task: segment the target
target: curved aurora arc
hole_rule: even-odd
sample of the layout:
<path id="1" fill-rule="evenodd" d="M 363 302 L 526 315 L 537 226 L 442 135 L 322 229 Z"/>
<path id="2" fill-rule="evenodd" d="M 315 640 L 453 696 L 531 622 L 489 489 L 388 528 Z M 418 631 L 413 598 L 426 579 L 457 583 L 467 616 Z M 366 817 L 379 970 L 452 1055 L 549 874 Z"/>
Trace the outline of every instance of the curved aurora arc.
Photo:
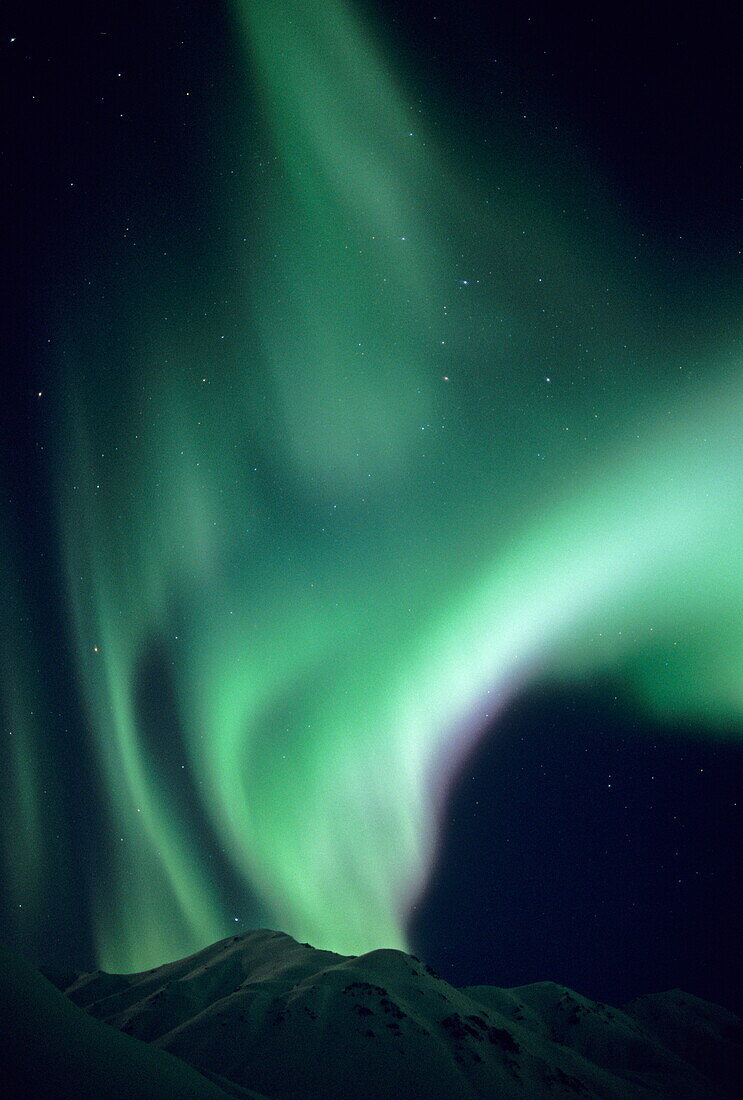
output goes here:
<path id="1" fill-rule="evenodd" d="M 340 0 L 311 4 L 266 1 L 235 5 L 235 21 L 247 70 L 246 102 L 258 105 L 265 165 L 246 184 L 245 212 L 256 245 L 250 259 L 226 273 L 243 305 L 230 327 L 233 355 L 193 327 L 179 348 L 143 313 L 129 376 L 68 367 L 85 355 L 85 336 L 67 333 L 68 411 L 58 473 L 59 505 L 79 670 L 109 815 L 107 878 L 92 901 L 100 965 L 114 971 L 146 969 L 228 935 L 235 917 L 212 872 L 210 850 L 225 854 L 246 888 L 242 922 L 271 925 L 318 946 L 349 954 L 406 943 L 405 922 L 434 859 L 439 804 L 465 750 L 518 689 L 534 678 L 613 669 L 656 711 L 724 720 L 739 709 L 735 609 L 739 603 L 735 379 L 728 348 L 706 358 L 706 386 L 679 389 L 671 365 L 666 386 L 639 380 L 614 346 L 628 301 L 618 296 L 593 323 L 591 356 L 572 368 L 588 315 L 572 298 L 590 293 L 591 241 L 578 246 L 529 198 L 491 202 L 444 163 L 417 104 L 401 91 L 366 29 Z M 155 658 L 175 713 L 183 757 L 166 756 L 142 699 L 144 671 Z M 208 825 L 198 824 L 176 783 L 185 771 Z M 491 391 L 486 401 L 476 383 L 485 375 Z"/>

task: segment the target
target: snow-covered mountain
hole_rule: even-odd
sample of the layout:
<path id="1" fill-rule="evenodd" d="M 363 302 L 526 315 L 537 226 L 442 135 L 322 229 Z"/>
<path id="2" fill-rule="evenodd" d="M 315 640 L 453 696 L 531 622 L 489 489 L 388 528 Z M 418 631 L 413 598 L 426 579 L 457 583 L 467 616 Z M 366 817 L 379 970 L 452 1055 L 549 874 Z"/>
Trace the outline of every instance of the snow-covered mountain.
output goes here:
<path id="1" fill-rule="evenodd" d="M 741 1021 L 726 1010 L 676 990 L 637 999 L 618 1009 L 598 1004 L 551 981 L 510 989 L 482 986 L 456 989 L 415 957 L 395 950 L 379 950 L 357 957 L 346 957 L 300 944 L 284 933 L 261 930 L 233 936 L 189 957 L 141 974 L 49 975 L 75 1005 L 124 1034 L 187 1062 L 228 1095 L 309 1098 L 373 1098 L 576 1097 L 624 1100 L 637 1097 L 716 1098 L 741 1094 Z"/>

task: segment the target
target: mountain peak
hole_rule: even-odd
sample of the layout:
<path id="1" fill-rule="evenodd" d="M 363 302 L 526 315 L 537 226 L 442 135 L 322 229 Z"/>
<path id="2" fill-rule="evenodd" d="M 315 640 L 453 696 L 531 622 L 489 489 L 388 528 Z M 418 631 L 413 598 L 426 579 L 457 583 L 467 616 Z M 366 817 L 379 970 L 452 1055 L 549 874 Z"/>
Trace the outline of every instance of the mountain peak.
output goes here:
<path id="1" fill-rule="evenodd" d="M 495 1095 L 533 1099 L 566 1092 L 585 1097 L 668 1097 L 688 1100 L 735 1095 L 734 1070 L 740 1021 L 726 1010 L 677 991 L 640 998 L 619 1009 L 604 1005 L 549 980 L 511 989 L 483 986 L 456 989 L 415 956 L 382 947 L 357 957 L 318 950 L 276 930 L 244 930 L 191 955 L 137 975 L 80 974 L 65 990 L 70 999 L 90 1014 L 127 1035 L 175 1055 L 236 1096 L 251 1088 L 266 1096 L 377 1098 L 386 1095 L 458 1098 Z"/>

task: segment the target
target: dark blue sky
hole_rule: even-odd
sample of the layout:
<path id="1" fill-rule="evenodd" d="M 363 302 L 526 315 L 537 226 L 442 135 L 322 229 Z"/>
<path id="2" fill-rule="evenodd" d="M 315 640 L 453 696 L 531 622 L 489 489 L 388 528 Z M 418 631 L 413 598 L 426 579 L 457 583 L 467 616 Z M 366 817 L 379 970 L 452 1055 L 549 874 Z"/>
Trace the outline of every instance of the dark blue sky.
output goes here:
<path id="1" fill-rule="evenodd" d="M 549 978 L 609 1003 L 673 985 L 740 1008 L 741 936 L 739 874 L 742 759 L 739 732 L 673 728 L 648 719 L 618 684 L 603 682 L 554 688 L 536 683 L 523 693 L 466 764 L 451 799 L 437 870 L 411 927 L 418 953 L 452 982 L 513 985 Z M 6 299 L 1 488 L 24 564 L 30 629 L 47 639 L 50 693 L 48 750 L 68 796 L 58 818 L 75 839 L 81 889 L 69 884 L 36 939 L 17 939 L 11 913 L 2 918 L 7 937 L 40 962 L 93 966 L 84 890 L 102 814 L 88 750 L 67 732 L 84 725 L 60 609 L 61 577 L 45 449 L 48 436 L 34 395 L 48 385 L 51 370 L 45 345 L 53 290 L 58 307 L 92 253 L 105 248 L 108 189 L 126 190 L 130 158 L 143 158 L 149 191 L 129 196 L 146 220 L 177 220 L 180 209 L 197 206 L 209 241 L 207 180 L 219 167 L 205 154 L 202 134 L 220 127 L 220 108 L 236 79 L 216 4 L 161 2 L 133 14 L 125 5 L 102 21 L 97 5 L 5 5 L 0 16 L 0 63 L 3 73 L 4 249 L 13 281 Z M 739 234 L 739 27 L 731 5 L 595 5 L 442 3 L 431 5 L 362 1 L 387 32 L 410 71 L 430 77 L 431 99 L 476 159 L 487 157 L 489 140 L 501 124 L 512 126 L 525 110 L 533 118 L 534 160 L 554 130 L 584 148 L 611 180 L 620 202 L 656 254 L 663 277 L 678 262 L 679 317 L 699 286 L 717 282 L 727 300 L 740 250 L 730 245 Z M 186 78 L 199 93 L 188 115 L 171 91 Z M 122 88 L 111 74 L 119 67 L 136 76 Z M 85 199 L 66 181 L 85 178 Z M 195 279 L 204 266 L 193 242 Z M 117 130 L 117 115 L 137 122 Z"/>

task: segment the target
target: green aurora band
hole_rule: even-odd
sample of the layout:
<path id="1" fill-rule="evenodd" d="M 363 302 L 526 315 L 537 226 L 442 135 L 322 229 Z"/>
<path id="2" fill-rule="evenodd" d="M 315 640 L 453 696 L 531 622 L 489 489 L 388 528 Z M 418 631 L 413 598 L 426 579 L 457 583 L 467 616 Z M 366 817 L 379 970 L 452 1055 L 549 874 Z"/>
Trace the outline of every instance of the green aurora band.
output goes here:
<path id="1" fill-rule="evenodd" d="M 535 679 L 617 674 L 650 711 L 725 726 L 740 713 L 740 464 L 736 457 L 741 393 L 733 337 L 685 324 L 685 348 L 659 320 L 648 289 L 658 274 L 640 270 L 607 190 L 587 166 L 579 200 L 557 170 L 548 187 L 515 163 L 483 166 L 435 135 L 412 78 L 343 1 L 256 0 L 233 7 L 246 98 L 231 139 L 246 151 L 240 203 L 225 204 L 225 234 L 241 244 L 213 248 L 226 308 L 215 318 L 211 285 L 198 302 L 143 253 L 122 280 L 105 350 L 95 315 L 68 325 L 62 337 L 67 395 L 56 480 L 75 651 L 108 818 L 105 859 L 91 901 L 100 965 L 114 971 L 143 969 L 200 948 L 234 930 L 235 914 L 343 954 L 406 946 L 406 921 L 432 867 L 442 801 L 467 749 L 519 689 Z M 212 870 L 215 847 L 245 888 L 242 909 L 227 901 Z M 13 824 L 30 822 L 41 861 L 43 816 L 29 788 L 18 795 Z M 153 664 L 165 672 L 160 693 L 142 687 Z M 18 723 L 33 758 L 42 734 Z"/>

